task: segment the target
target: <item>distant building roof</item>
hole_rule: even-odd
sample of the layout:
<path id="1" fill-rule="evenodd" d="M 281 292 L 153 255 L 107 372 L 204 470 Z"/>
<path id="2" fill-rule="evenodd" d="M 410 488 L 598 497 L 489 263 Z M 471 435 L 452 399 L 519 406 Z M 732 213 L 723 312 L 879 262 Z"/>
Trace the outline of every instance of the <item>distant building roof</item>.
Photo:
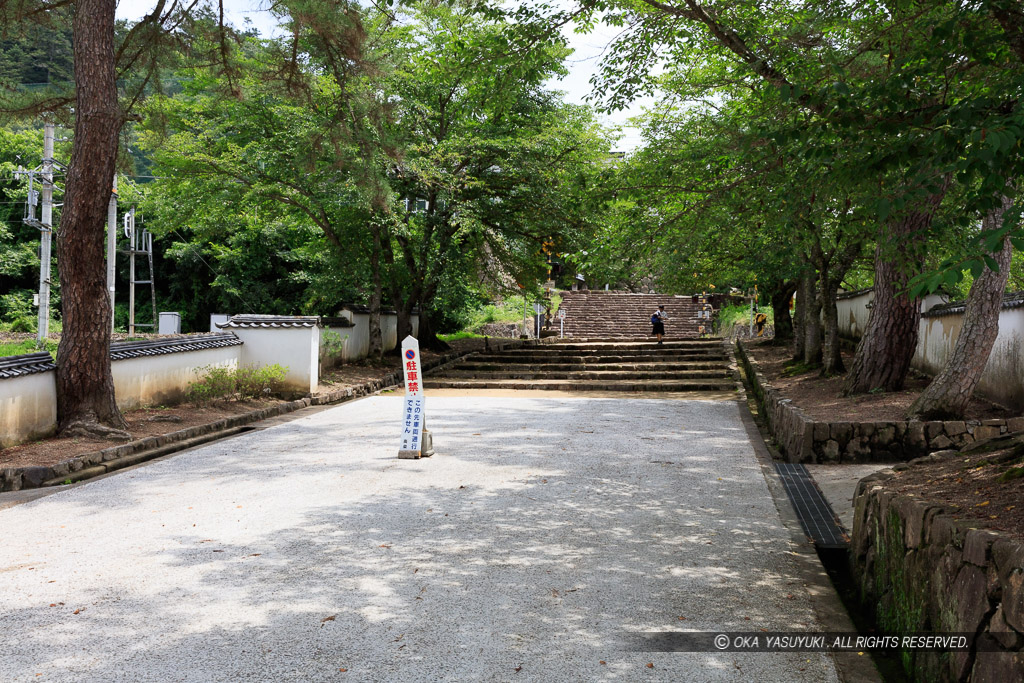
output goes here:
<path id="1" fill-rule="evenodd" d="M 237 328 L 310 328 L 318 326 L 320 322 L 319 316 L 288 316 L 266 315 L 246 315 L 234 315 L 226 323 L 216 323 L 217 327 L 222 329 Z"/>

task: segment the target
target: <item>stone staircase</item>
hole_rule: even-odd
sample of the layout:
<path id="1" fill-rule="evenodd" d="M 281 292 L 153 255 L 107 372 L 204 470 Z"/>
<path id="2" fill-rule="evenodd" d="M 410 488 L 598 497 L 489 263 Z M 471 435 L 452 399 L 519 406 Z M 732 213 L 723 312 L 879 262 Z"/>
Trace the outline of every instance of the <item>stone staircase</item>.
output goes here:
<path id="1" fill-rule="evenodd" d="M 737 387 L 728 366 L 728 357 L 720 339 L 669 341 L 662 345 L 624 341 L 568 342 L 536 344 L 497 352 L 484 352 L 470 355 L 456 363 L 427 375 L 424 384 L 425 389 L 533 389 L 581 391 L 681 392 L 690 391 L 732 391 Z"/>
<path id="2" fill-rule="evenodd" d="M 651 339 L 650 316 L 663 304 L 669 319 L 665 322 L 666 339 L 699 338 L 699 321 L 697 315 L 701 306 L 695 297 L 653 294 L 639 294 L 598 290 L 563 292 L 560 310 L 565 310 L 564 332 L 566 337 L 578 339 Z M 559 324 L 556 317 L 552 322 L 552 329 L 558 332 Z M 707 325 L 709 333 L 711 326 L 710 321 Z"/>

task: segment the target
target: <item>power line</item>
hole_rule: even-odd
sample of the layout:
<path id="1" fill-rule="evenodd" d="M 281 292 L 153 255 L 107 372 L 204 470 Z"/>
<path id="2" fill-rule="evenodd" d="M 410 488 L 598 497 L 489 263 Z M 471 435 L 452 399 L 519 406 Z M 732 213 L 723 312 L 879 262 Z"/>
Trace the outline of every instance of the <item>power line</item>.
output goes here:
<path id="1" fill-rule="evenodd" d="M 176 229 L 172 229 L 173 234 L 177 235 L 181 239 L 183 244 L 192 250 L 195 254 L 207 267 L 215 276 L 221 276 L 202 256 L 200 252 L 183 236 Z M 240 299 L 247 308 L 249 313 L 255 313 L 255 307 L 238 293 L 237 288 L 227 290 Z"/>

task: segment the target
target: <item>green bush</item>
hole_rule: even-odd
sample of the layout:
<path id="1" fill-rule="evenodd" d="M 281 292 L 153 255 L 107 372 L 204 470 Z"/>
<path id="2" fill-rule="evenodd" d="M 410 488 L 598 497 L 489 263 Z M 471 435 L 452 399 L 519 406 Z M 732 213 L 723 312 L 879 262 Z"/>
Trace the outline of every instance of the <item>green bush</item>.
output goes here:
<path id="1" fill-rule="evenodd" d="M 201 369 L 205 372 L 202 378 L 190 384 L 187 393 L 188 400 L 196 406 L 203 406 L 230 400 L 245 400 L 270 397 L 277 392 L 287 372 L 287 368 L 275 364 L 270 366 L 260 367 L 246 366 L 238 368 L 212 367 L 208 366 Z"/>

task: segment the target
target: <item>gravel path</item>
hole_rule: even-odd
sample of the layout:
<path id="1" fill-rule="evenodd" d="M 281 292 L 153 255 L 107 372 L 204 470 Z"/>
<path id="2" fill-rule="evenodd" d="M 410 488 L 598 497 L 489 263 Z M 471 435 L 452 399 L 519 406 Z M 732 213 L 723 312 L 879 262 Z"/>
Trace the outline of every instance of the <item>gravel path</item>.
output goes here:
<path id="1" fill-rule="evenodd" d="M 833 661 L 823 654 L 667 653 L 630 651 L 622 646 L 624 632 L 651 630 L 815 630 L 814 613 L 790 552 L 790 535 L 779 519 L 734 402 L 644 399 L 428 397 L 428 419 L 439 455 L 414 461 L 396 459 L 401 398 L 380 396 L 343 405 L 0 511 L 0 680 L 148 681 L 327 680 L 357 681 L 837 680 Z"/>

